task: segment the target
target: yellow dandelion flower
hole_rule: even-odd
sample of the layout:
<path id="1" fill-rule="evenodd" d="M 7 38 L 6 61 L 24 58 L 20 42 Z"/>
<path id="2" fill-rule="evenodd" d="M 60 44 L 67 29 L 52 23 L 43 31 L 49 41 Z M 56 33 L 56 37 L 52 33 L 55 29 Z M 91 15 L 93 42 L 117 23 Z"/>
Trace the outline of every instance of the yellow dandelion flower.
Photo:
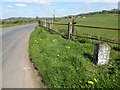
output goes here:
<path id="1" fill-rule="evenodd" d="M 68 49 L 70 48 L 69 46 Z"/>
<path id="2" fill-rule="evenodd" d="M 58 55 L 57 55 L 58 57 L 60 56 Z"/>
<path id="3" fill-rule="evenodd" d="M 89 84 L 94 84 L 94 82 L 92 81 L 88 81 Z"/>
<path id="4" fill-rule="evenodd" d="M 65 47 L 68 49 L 70 49 L 70 47 L 68 46 Z"/>
<path id="5" fill-rule="evenodd" d="M 54 38 L 53 42 L 56 41 Z"/>
<path id="6" fill-rule="evenodd" d="M 97 82 L 96 78 L 94 78 L 94 81 Z"/>
<path id="7" fill-rule="evenodd" d="M 34 41 L 37 42 L 37 40 Z"/>

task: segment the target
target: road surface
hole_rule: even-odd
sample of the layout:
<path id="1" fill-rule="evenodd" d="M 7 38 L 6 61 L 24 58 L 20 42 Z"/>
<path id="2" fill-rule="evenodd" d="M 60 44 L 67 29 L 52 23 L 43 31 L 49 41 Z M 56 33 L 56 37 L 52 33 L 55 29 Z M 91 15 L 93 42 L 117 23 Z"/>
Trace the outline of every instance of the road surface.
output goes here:
<path id="1" fill-rule="evenodd" d="M 0 32 L 0 38 L 2 38 L 2 43 L 0 40 L 0 45 L 2 45 L 2 88 L 40 88 L 45 86 L 41 83 L 41 78 L 39 77 L 37 72 L 34 69 L 29 59 L 28 48 L 29 39 L 30 33 L 33 31 L 34 27 L 38 24 L 27 24 L 29 25 L 16 26 L 2 29 L 2 35 Z"/>

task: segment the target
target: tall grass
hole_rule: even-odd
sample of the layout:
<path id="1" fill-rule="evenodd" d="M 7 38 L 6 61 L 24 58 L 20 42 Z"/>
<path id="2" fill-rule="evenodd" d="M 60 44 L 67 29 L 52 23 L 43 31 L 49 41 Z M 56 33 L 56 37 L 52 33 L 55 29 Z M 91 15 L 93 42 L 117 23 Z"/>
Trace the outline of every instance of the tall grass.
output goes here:
<path id="1" fill-rule="evenodd" d="M 67 40 L 58 35 L 51 34 L 39 26 L 35 28 L 35 29 L 32 33 L 30 38 L 29 45 L 30 58 L 31 58 L 35 66 L 39 71 L 41 76 L 43 77 L 43 81 L 44 83 L 47 87 L 56 88 L 120 88 L 120 82 L 119 84 L 120 76 L 120 68 L 119 66 L 120 62 L 120 58 L 118 57 L 119 51 L 113 50 L 112 48 L 111 53 L 109 63 L 108 65 L 104 65 L 100 66 L 94 64 L 93 61 L 93 44 L 91 43 L 84 43 L 74 42 L 70 40 Z"/>

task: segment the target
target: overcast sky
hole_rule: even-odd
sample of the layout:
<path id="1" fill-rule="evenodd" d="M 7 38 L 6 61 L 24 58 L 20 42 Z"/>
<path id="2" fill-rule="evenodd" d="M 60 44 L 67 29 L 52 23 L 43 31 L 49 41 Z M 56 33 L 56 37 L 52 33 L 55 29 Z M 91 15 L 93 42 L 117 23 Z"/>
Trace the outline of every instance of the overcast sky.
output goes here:
<path id="1" fill-rule="evenodd" d="M 35 16 L 44 17 L 53 17 L 54 12 L 55 10 L 55 15 L 58 17 L 60 17 L 68 15 L 74 15 L 82 13 L 91 12 L 95 11 L 108 10 L 116 8 L 118 8 L 118 1 L 120 0 L 2 0 L 4 1 L 0 2 L 1 10 L 0 14 L 0 18 L 5 19 L 3 18 L 16 17 L 37 17 Z"/>

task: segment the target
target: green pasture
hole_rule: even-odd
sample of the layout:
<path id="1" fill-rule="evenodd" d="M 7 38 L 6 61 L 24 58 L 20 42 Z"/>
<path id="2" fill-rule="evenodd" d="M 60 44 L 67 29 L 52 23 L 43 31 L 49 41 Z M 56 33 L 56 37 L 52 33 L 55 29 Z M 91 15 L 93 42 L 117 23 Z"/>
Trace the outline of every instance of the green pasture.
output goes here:
<path id="1" fill-rule="evenodd" d="M 79 17 L 80 18 L 75 18 L 76 23 L 79 25 L 95 26 L 105 27 L 112 28 L 118 28 L 118 15 L 116 14 L 97 14 L 93 15 L 85 16 L 85 18 Z M 118 31 L 103 29 L 97 29 L 93 28 L 95 29 L 90 28 L 76 27 L 77 33 L 77 35 L 82 36 L 90 36 L 101 37 L 107 39 L 118 41 Z M 56 25 L 54 24 L 52 29 L 57 31 L 65 35 L 66 35 L 68 31 L 67 30 L 68 26 L 58 25 Z M 63 18 L 59 19 L 55 19 L 54 22 L 57 23 L 63 23 L 67 24 L 67 23 L 72 21 L 72 19 L 68 18 Z"/>

